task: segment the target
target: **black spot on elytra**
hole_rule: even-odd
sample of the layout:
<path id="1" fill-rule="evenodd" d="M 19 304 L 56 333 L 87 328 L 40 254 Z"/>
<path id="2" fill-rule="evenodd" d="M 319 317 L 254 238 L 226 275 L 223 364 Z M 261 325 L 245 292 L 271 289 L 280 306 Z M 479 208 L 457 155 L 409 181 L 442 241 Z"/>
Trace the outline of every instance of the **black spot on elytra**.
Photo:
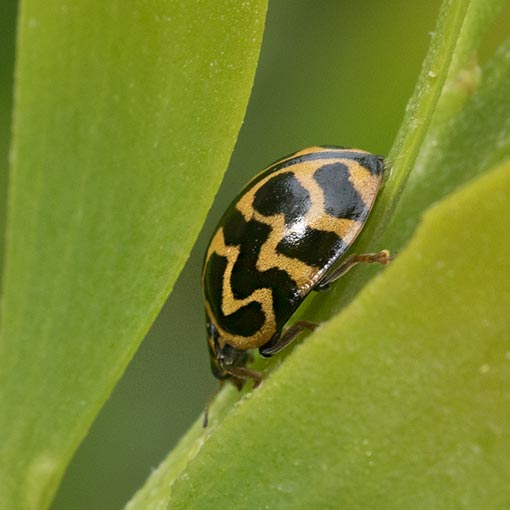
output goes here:
<path id="1" fill-rule="evenodd" d="M 286 225 L 296 222 L 306 214 L 311 205 L 311 201 L 309 193 L 299 182 L 295 177 L 292 172 L 285 172 L 275 176 L 270 179 L 256 192 L 253 203 L 253 206 L 257 211 L 266 216 L 270 216 L 278 214 L 284 214 Z"/>
<path id="2" fill-rule="evenodd" d="M 368 210 L 361 196 L 349 180 L 349 174 L 347 166 L 341 163 L 334 163 L 321 166 L 314 174 L 314 178 L 324 192 L 324 208 L 327 213 L 337 218 L 342 218 L 358 220 L 367 214 Z"/>
<path id="3" fill-rule="evenodd" d="M 244 336 L 250 336 L 256 333 L 262 326 L 265 320 L 265 316 L 259 303 L 255 302 L 250 303 L 229 315 L 224 315 L 221 309 L 223 289 L 223 275 L 227 266 L 227 258 L 213 253 L 207 263 L 204 286 L 207 301 L 215 318 L 223 329 L 233 334 L 238 334 Z"/>
<path id="4" fill-rule="evenodd" d="M 338 256 L 339 252 L 345 251 L 346 246 L 336 233 L 318 230 L 307 227 L 299 236 L 287 235 L 277 246 L 277 251 L 289 257 L 298 259 L 310 266 L 319 267 L 323 267 L 330 261 Z"/>
<path id="5" fill-rule="evenodd" d="M 237 246 L 241 244 L 247 228 L 247 223 L 241 212 L 233 207 L 231 207 L 224 216 L 221 222 L 223 225 L 223 233 L 226 246 Z"/>

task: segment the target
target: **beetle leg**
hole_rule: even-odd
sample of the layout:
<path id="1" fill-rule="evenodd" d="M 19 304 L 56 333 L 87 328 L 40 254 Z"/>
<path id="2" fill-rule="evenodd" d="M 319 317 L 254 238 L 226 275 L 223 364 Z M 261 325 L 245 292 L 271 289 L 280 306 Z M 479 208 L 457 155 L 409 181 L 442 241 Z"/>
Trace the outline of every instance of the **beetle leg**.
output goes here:
<path id="1" fill-rule="evenodd" d="M 258 387 L 262 381 L 262 373 L 258 371 L 254 370 L 241 366 L 229 365 L 224 362 L 221 362 L 221 365 L 225 372 L 226 372 L 231 376 L 231 380 L 238 389 L 241 390 L 243 385 L 246 381 L 250 379 L 254 381 L 254 387 Z"/>
<path id="2" fill-rule="evenodd" d="M 329 286 L 338 279 L 347 273 L 351 268 L 360 263 L 370 263 L 387 264 L 390 262 L 391 258 L 390 254 L 388 250 L 383 250 L 377 253 L 359 254 L 360 255 L 354 254 L 350 255 L 342 264 L 335 268 L 334 268 L 332 272 L 326 274 L 318 283 L 313 290 L 318 291 L 323 291 L 328 290 Z"/>
<path id="3" fill-rule="evenodd" d="M 302 320 L 302 321 L 297 322 L 287 329 L 283 335 L 273 344 L 267 347 L 263 346 L 259 348 L 259 352 L 262 356 L 266 357 L 270 357 L 280 351 L 292 342 L 303 330 L 307 329 L 311 331 L 315 330 L 318 325 L 314 322 Z"/>

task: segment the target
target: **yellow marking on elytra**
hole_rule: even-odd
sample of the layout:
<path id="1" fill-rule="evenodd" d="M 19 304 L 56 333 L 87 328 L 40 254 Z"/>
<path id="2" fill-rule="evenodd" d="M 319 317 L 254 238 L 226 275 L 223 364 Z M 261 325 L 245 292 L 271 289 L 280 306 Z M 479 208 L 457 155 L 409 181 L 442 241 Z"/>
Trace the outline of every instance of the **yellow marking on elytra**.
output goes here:
<path id="1" fill-rule="evenodd" d="M 347 166 L 349 173 L 349 180 L 355 188 L 362 198 L 363 202 L 370 207 L 373 203 L 378 192 L 382 179 L 382 175 L 374 175 L 366 168 L 361 165 L 358 162 L 352 161 Z"/>
<path id="2" fill-rule="evenodd" d="M 233 335 L 224 330 L 214 319 L 214 315 L 210 309 L 208 303 L 206 303 L 207 312 L 220 334 L 222 344 L 225 342 L 235 347 L 242 349 L 250 349 L 255 348 L 266 342 L 273 336 L 276 331 L 276 321 L 273 309 L 273 299 L 272 290 L 268 288 L 257 289 L 244 299 L 236 299 L 233 293 L 231 285 L 232 270 L 240 252 L 240 247 L 236 246 L 229 246 L 225 245 L 223 230 L 221 227 L 216 233 L 211 243 L 212 250 L 208 250 L 208 258 L 213 251 L 219 255 L 227 258 L 227 265 L 223 275 L 221 308 L 224 315 L 227 316 L 232 314 L 252 302 L 256 302 L 260 303 L 265 320 L 261 328 L 253 335 L 249 337 L 241 336 L 237 334 Z"/>
<path id="3" fill-rule="evenodd" d="M 286 272 L 295 282 L 298 289 L 306 289 L 317 270 L 317 269 L 295 258 L 291 258 L 277 252 L 277 245 L 283 238 L 288 236 L 289 232 L 285 225 L 285 219 L 283 214 L 274 215 L 269 218 L 262 215 L 257 212 L 254 216 L 256 220 L 262 222 L 271 226 L 271 230 L 267 240 L 261 247 L 256 266 L 259 271 L 266 271 L 272 268 L 277 268 Z"/>

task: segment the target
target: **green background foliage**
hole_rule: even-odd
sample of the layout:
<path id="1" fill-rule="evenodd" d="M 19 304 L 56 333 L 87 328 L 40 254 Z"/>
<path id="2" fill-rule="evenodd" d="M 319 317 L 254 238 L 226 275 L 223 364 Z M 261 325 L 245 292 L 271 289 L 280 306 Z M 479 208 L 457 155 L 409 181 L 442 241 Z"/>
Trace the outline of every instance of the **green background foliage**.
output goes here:
<path id="1" fill-rule="evenodd" d="M 256 12 L 211 1 L 186 9 L 187 2 L 147 2 L 135 10 L 120 2 L 75 2 L 72 8 L 55 0 L 44 6 L 26 0 L 20 34 L 20 50 L 14 170 L 24 169 L 11 184 L 11 208 L 26 202 L 12 217 L 26 226 L 29 237 L 10 232 L 11 267 L 32 269 L 5 282 L 10 297 L 3 310 L 18 320 L 3 324 L 3 338 L 21 339 L 9 352 L 16 361 L 0 374 L 11 376 L 30 359 L 34 360 L 27 380 L 14 379 L 11 396 L 30 397 L 25 423 L 13 435 L 12 466 L 3 465 L 2 475 L 21 473 L 34 497 L 23 502 L 34 509 L 55 489 L 61 470 L 152 321 L 188 253 L 228 159 L 247 100 L 264 10 L 260 1 Z M 133 501 L 131 508 L 165 508 L 169 482 L 177 478 L 172 495 L 175 508 L 210 508 L 231 501 L 232 508 L 263 507 L 269 497 L 278 508 L 306 506 L 329 508 L 340 490 L 348 508 L 382 508 L 381 494 L 398 494 L 385 507 L 407 507 L 425 493 L 424 508 L 448 501 L 472 507 L 478 501 L 503 509 L 504 497 L 490 464 L 501 473 L 508 405 L 508 326 L 499 305 L 508 304 L 504 257 L 490 253 L 510 247 L 501 218 L 508 215 L 508 166 L 448 199 L 432 212 L 407 251 L 342 314 L 312 337 L 257 392 L 230 411 L 239 394 L 230 388 L 214 403 L 207 443 L 188 466 L 204 439 L 198 422 Z M 72 461 L 52 508 L 121 508 L 199 415 L 215 383 L 209 373 L 199 283 L 201 260 L 209 236 L 225 205 L 248 178 L 279 156 L 316 143 L 352 146 L 389 154 L 436 26 L 440 2 L 325 1 L 318 3 L 277 0 L 270 4 L 254 89 L 227 175 L 212 210 L 172 294 Z M 406 153 L 412 164 L 404 165 L 394 145 L 393 168 L 412 171 L 390 225 L 382 222 L 385 200 L 395 204 L 407 175 L 395 173 L 359 247 L 402 249 L 429 205 L 509 156 L 509 101 L 504 99 L 510 75 L 509 44 L 494 52 L 508 34 L 508 9 L 491 21 L 498 2 L 456 2 L 463 30 L 459 38 L 450 29 L 454 66 L 438 105 L 429 110 L 427 137 Z M 0 147 L 1 169 L 6 169 L 11 105 L 15 2 L 3 2 Z M 376 269 L 363 267 L 304 308 L 311 318 L 325 319 L 348 302 Z M 80 228 L 89 203 L 85 238 L 103 248 L 99 253 L 68 233 Z M 411 320 L 398 324 L 400 302 L 406 302 Z M 81 346 L 70 360 L 67 339 L 73 337 Z M 416 126 L 407 123 L 400 132 L 401 141 Z M 455 335 L 450 322 L 471 327 Z M 480 257 L 483 269 L 471 274 L 470 267 Z M 48 447 L 65 461 L 56 467 Z M 472 299 L 473 290 L 486 282 L 491 284 Z M 247 482 L 242 493 L 236 492 L 240 475 Z M 6 428 L 16 409 L 2 414 Z M 253 474 L 269 476 L 262 488 Z M 299 493 L 311 484 L 319 490 L 313 494 Z M 41 453 L 26 471 L 33 449 Z M 435 68 L 424 79 L 433 88 Z M 40 305 L 21 308 L 27 297 Z M 54 259 L 55 244 L 61 246 L 62 258 Z M 485 211 L 470 222 L 470 210 Z M 35 434 L 23 432 L 39 420 Z M 376 337 L 369 324 L 382 324 Z M 443 44 L 441 58 L 452 57 Z M 484 488 L 472 488 L 480 477 Z M 43 163 L 35 175 L 33 162 Z M 77 424 L 68 437 L 70 420 Z M 452 427 L 455 433 L 438 441 Z"/>

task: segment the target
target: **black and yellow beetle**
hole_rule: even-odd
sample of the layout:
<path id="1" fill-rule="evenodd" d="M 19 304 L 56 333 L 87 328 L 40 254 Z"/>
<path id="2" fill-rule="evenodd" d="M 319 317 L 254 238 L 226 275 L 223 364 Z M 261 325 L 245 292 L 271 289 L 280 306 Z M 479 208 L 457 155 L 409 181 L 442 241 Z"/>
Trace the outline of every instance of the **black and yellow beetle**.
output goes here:
<path id="1" fill-rule="evenodd" d="M 275 162 L 251 180 L 227 209 L 214 232 L 205 256 L 202 279 L 205 300 L 207 333 L 213 374 L 220 380 L 230 380 L 240 389 L 246 380 L 253 379 L 258 386 L 262 374 L 245 366 L 250 358 L 249 350 L 257 348 L 262 356 L 269 357 L 284 348 L 305 328 L 314 329 L 315 323 L 299 321 L 283 332 L 284 326 L 311 290 L 323 290 L 359 262 L 388 263 L 389 251 L 351 256 L 339 265 L 335 264 L 354 241 L 364 226 L 380 187 L 384 170 L 384 159 L 361 150 L 329 146 L 306 148 Z"/>

